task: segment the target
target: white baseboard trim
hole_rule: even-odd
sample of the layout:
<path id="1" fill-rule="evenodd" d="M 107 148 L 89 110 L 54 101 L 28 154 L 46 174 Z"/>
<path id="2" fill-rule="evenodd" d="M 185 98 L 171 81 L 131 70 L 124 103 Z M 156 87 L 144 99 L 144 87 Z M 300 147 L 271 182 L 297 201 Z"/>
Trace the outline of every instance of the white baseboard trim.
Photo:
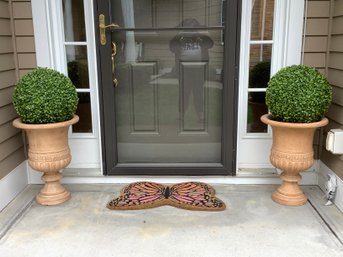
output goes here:
<path id="1" fill-rule="evenodd" d="M 0 201 L 0 211 L 6 207 L 28 184 L 27 169 L 27 161 L 24 161 L 19 165 L 12 171 L 3 178 L 0 181 L 0 190 L 1 194 Z"/>
<path id="2" fill-rule="evenodd" d="M 327 174 L 334 175 L 336 176 L 337 182 L 337 186 L 335 198 L 334 197 L 333 202 L 337 207 L 339 209 L 343 212 L 343 181 L 327 166 L 323 163 L 321 161 L 320 166 L 320 168 L 318 178 L 318 184 L 321 189 L 325 192 L 325 184 L 327 180 Z"/>

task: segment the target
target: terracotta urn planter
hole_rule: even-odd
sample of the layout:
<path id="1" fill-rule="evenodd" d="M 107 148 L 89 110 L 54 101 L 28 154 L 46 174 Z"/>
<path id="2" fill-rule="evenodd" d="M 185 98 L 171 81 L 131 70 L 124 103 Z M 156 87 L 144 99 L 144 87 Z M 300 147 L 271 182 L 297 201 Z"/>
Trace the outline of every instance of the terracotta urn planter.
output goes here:
<path id="1" fill-rule="evenodd" d="M 25 130 L 28 141 L 28 162 L 31 167 L 36 170 L 44 173 L 42 179 L 45 183 L 39 194 L 36 196 L 36 200 L 39 204 L 46 205 L 56 205 L 64 202 L 70 199 L 70 194 L 60 183 L 61 177 L 62 179 L 61 170 L 64 168 L 70 163 L 71 159 L 70 151 L 68 141 L 68 130 L 71 125 L 76 123 L 79 119 L 79 118 L 76 114 L 72 119 L 67 121 L 54 123 L 42 124 L 28 124 L 22 123 L 20 118 L 18 118 L 13 121 L 13 125 L 17 128 Z"/>
<path id="2" fill-rule="evenodd" d="M 311 167 L 314 162 L 313 141 L 315 130 L 328 124 L 328 119 L 324 117 L 321 121 L 309 123 L 301 123 L 279 122 L 271 119 L 271 115 L 267 114 L 261 117 L 262 122 L 272 127 L 273 144 L 271 149 L 270 160 L 273 166 L 282 170 L 280 177 L 282 180 L 282 184 L 272 195 L 272 199 L 276 202 L 284 205 L 293 206 L 299 206 L 304 204 L 307 202 L 307 198 L 301 189 L 298 184 L 301 179 L 301 175 L 299 173 Z"/>

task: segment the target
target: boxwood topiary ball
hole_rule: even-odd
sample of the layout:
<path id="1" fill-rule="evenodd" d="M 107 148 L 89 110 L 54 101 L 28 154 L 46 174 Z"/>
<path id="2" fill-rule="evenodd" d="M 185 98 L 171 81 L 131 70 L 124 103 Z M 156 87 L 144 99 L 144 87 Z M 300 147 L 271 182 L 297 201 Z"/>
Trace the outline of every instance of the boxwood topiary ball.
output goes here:
<path id="1" fill-rule="evenodd" d="M 77 108 L 78 102 L 78 98 L 75 86 L 72 83 L 70 79 L 63 74 L 51 69 L 45 68 L 38 68 L 25 75 L 17 82 L 13 96 L 13 103 L 16 111 L 24 123 L 39 124 L 60 122 L 68 120 L 72 118 Z"/>
<path id="2" fill-rule="evenodd" d="M 294 65 L 283 68 L 272 77 L 268 84 L 266 92 L 266 103 L 273 117 L 273 119 L 286 122 L 307 123 L 318 121 L 322 119 L 326 112 L 327 112 L 332 99 L 332 90 L 330 85 L 326 78 L 323 75 L 313 68 L 302 65 Z"/>

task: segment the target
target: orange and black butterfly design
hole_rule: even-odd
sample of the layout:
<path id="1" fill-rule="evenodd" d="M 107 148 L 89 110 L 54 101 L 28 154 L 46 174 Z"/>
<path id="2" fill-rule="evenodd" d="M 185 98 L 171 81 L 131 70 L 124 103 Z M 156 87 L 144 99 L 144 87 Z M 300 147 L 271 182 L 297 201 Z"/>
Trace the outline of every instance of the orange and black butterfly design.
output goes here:
<path id="1" fill-rule="evenodd" d="M 171 186 L 164 186 L 164 185 L 152 182 L 137 182 L 127 185 L 122 191 L 121 195 L 108 203 L 107 208 L 115 210 L 132 210 L 152 208 L 164 205 L 169 205 L 183 209 L 209 211 L 220 211 L 225 209 L 225 205 L 223 201 L 215 197 L 215 190 L 210 186 L 204 183 L 196 182 L 188 182 L 175 184 Z"/>

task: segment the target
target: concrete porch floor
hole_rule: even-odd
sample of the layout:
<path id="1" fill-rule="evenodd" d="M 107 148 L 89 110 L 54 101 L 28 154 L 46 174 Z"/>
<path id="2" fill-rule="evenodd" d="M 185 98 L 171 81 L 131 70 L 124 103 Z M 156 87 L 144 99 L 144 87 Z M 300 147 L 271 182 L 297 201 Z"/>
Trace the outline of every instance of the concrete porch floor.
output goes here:
<path id="1" fill-rule="evenodd" d="M 43 257 L 63 257 L 114 256 L 118 257 L 143 256 L 207 257 L 248 256 L 288 256 L 321 256 L 343 256 L 343 214 L 334 206 L 324 206 L 323 193 L 317 186 L 307 186 L 303 188 L 310 200 L 306 205 L 299 207 L 289 207 L 278 205 L 271 200 L 270 195 L 277 186 L 269 185 L 213 185 L 217 191 L 217 196 L 226 203 L 227 209 L 222 212 L 197 212 L 178 209 L 169 206 L 137 211 L 109 211 L 105 206 L 121 189 L 122 185 L 107 185 L 67 185 L 72 192 L 72 200 L 58 206 L 39 206 L 32 199 L 41 186 L 30 186 L 0 213 L 0 257 Z"/>

